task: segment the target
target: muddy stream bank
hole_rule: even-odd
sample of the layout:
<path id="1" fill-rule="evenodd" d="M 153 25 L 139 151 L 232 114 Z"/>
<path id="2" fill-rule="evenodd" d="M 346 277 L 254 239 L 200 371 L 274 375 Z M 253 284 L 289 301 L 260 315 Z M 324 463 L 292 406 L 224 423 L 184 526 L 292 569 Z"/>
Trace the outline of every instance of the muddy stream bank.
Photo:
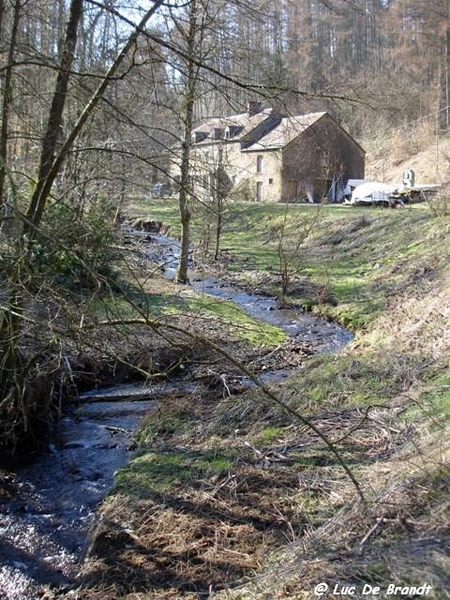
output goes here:
<path id="1" fill-rule="evenodd" d="M 174 379 L 168 382 L 145 386 L 138 384 L 120 385 L 83 394 L 78 405 L 71 406 L 60 423 L 56 434 L 46 452 L 28 464 L 12 470 L 0 472 L 0 600 L 33 600 L 37 598 L 52 598 L 71 587 L 86 549 L 90 530 L 94 524 L 97 507 L 112 486 L 115 472 L 126 463 L 134 449 L 133 433 L 144 415 L 166 394 L 192 392 L 192 382 Z M 352 334 L 333 323 L 292 310 L 280 309 L 276 299 L 255 294 L 233 287 L 207 275 L 190 272 L 191 285 L 198 292 L 233 301 L 251 316 L 282 328 L 292 338 L 309 343 L 315 352 L 337 352 L 352 339 Z M 179 242 L 158 233 L 127 231 L 129 240 L 138 240 L 138 252 L 147 259 L 162 264 L 167 278 L 174 277 L 179 251 Z M 265 380 L 281 376 L 279 372 L 263 374 Z"/>

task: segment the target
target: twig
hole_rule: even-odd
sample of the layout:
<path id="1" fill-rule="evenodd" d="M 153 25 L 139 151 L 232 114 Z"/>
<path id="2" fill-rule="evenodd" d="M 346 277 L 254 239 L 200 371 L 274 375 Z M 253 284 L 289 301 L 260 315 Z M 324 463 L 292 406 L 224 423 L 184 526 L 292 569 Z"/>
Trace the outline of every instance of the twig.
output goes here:
<path id="1" fill-rule="evenodd" d="M 279 515 L 281 519 L 287 526 L 291 535 L 291 540 L 289 540 L 293 543 L 296 541 L 297 537 L 294 531 L 293 527 L 291 523 L 281 512 L 276 505 L 273 505 L 273 507 Z"/>
<path id="2" fill-rule="evenodd" d="M 359 547 L 362 548 L 362 547 L 365 543 L 375 532 L 383 523 L 384 522 L 384 518 L 383 517 L 379 517 L 376 522 L 364 537 L 359 544 Z"/>

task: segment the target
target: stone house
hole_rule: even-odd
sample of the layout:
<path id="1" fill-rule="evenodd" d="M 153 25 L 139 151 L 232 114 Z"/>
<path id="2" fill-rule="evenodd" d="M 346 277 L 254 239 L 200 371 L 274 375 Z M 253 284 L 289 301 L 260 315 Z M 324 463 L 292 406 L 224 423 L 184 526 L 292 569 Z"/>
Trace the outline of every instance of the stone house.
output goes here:
<path id="1" fill-rule="evenodd" d="M 364 179 L 365 151 L 326 111 L 296 116 L 284 116 L 272 108 L 262 109 L 257 103 L 250 103 L 247 113 L 232 116 L 207 119 L 192 131 L 192 175 L 194 183 L 194 193 L 200 198 L 209 198 L 220 195 L 261 202 L 282 202 L 319 201 L 324 198 L 333 201 L 342 200 L 344 187 L 348 179 Z"/>

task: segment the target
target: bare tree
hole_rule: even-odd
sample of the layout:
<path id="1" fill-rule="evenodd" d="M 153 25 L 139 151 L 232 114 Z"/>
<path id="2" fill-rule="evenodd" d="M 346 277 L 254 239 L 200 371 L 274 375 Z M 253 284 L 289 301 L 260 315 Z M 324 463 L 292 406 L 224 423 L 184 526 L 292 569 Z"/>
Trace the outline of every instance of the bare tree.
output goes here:
<path id="1" fill-rule="evenodd" d="M 300 228 L 296 222 L 293 231 L 292 226 L 291 216 L 289 212 L 289 204 L 287 203 L 282 217 L 278 223 L 274 226 L 277 243 L 277 251 L 281 289 L 281 302 L 285 303 L 288 295 L 292 278 L 300 272 L 303 267 L 301 252 L 301 247 L 310 235 L 316 225 L 320 215 L 320 204 L 310 210 L 314 212 L 307 217 L 305 216 Z"/>
<path id="2" fill-rule="evenodd" d="M 1 111 L 0 150 L 0 211 L 4 203 L 4 196 L 6 172 L 8 160 L 9 117 L 11 109 L 11 101 L 13 78 L 13 65 L 16 49 L 21 9 L 21 0 L 16 0 L 14 4 L 13 20 L 11 30 L 7 60 L 5 70 L 3 88 L 3 101 Z M 4 10 L 4 6 L 2 1 L 0 8 L 0 35 L 2 25 Z"/>
<path id="3" fill-rule="evenodd" d="M 188 28 L 185 33 L 183 27 L 177 27 L 184 38 L 186 45 L 185 78 L 184 103 L 184 131 L 182 145 L 180 173 L 179 204 L 182 230 L 181 237 L 181 247 L 179 265 L 177 271 L 177 281 L 184 284 L 188 282 L 188 265 L 190 238 L 190 230 L 191 212 L 190 205 L 192 193 L 191 152 L 194 109 L 196 98 L 196 91 L 198 76 L 198 67 L 195 60 L 198 56 L 199 49 L 197 45 L 199 32 L 198 13 L 198 5 L 197 0 L 191 0 L 189 7 L 188 22 Z"/>

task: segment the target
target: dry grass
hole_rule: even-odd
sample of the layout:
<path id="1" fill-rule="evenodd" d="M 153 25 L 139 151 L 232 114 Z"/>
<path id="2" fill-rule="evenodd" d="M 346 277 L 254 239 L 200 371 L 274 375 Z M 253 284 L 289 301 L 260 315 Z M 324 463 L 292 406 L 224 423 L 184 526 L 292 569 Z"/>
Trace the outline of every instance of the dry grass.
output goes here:
<path id="1" fill-rule="evenodd" d="M 450 355 L 450 278 L 448 274 L 445 279 L 437 284 L 433 282 L 423 282 L 422 288 L 413 293 L 407 291 L 395 297 L 389 305 L 384 315 L 378 319 L 369 335 L 365 337 L 364 344 L 375 346 L 382 352 L 393 352 L 397 348 L 401 348 L 404 353 L 421 353 L 427 355 L 431 361 Z"/>
<path id="2" fill-rule="evenodd" d="M 320 527 L 313 528 L 287 550 L 275 558 L 275 564 L 245 584 L 233 590 L 213 595 L 214 599 L 257 600 L 270 599 L 291 600 L 315 598 L 314 589 L 319 582 L 327 582 L 331 589 L 335 584 L 354 586 L 360 591 L 364 584 L 386 588 L 389 583 L 405 586 L 419 586 L 428 582 L 434 588 L 427 597 L 441 600 L 447 597 L 450 568 L 450 503 L 448 463 L 450 456 L 450 446 L 448 442 L 436 449 L 436 436 L 424 434 L 419 447 L 406 444 L 393 458 L 378 463 L 364 473 L 365 488 L 369 502 L 366 508 L 354 502 L 345 505 Z"/>
<path id="3" fill-rule="evenodd" d="M 256 389 L 245 390 L 234 372 L 228 372 L 222 363 L 199 363 L 192 371 L 198 388 L 189 396 L 166 399 L 147 420 L 140 435 L 142 453 L 118 477 L 116 490 L 104 505 L 75 597 L 81 600 L 123 598 L 127 600 L 199 600 L 203 598 L 245 600 L 292 600 L 314 598 L 314 586 L 320 582 L 346 585 L 431 584 L 434 590 L 426 597 L 443 600 L 449 588 L 450 521 L 449 464 L 450 455 L 448 415 L 450 293 L 444 253 L 435 265 L 432 253 L 389 261 L 374 285 L 386 284 L 386 311 L 372 321 L 343 356 L 308 358 L 305 350 L 300 358 L 309 366 L 276 389 L 298 410 L 306 411 L 317 427 L 334 440 L 363 488 L 367 504 L 360 503 L 348 478 L 315 433 L 266 403 Z M 261 366 L 275 355 L 251 354 L 243 347 L 241 355 Z M 409 288 L 394 287 L 397 270 L 402 268 Z M 287 344 L 277 350 L 281 362 L 290 359 Z"/>
<path id="4" fill-rule="evenodd" d="M 405 128 L 394 131 L 390 137 L 386 136 L 376 139 L 368 140 L 367 144 L 363 144 L 367 151 L 367 167 L 366 174 L 367 178 L 394 184 L 400 184 L 403 179 L 403 172 L 408 169 L 413 169 L 416 175 L 416 183 L 441 183 L 447 180 L 450 173 L 449 169 L 450 141 L 447 136 L 436 139 L 434 128 L 434 122 L 431 126 L 424 123 L 419 127 L 412 129 Z"/>

